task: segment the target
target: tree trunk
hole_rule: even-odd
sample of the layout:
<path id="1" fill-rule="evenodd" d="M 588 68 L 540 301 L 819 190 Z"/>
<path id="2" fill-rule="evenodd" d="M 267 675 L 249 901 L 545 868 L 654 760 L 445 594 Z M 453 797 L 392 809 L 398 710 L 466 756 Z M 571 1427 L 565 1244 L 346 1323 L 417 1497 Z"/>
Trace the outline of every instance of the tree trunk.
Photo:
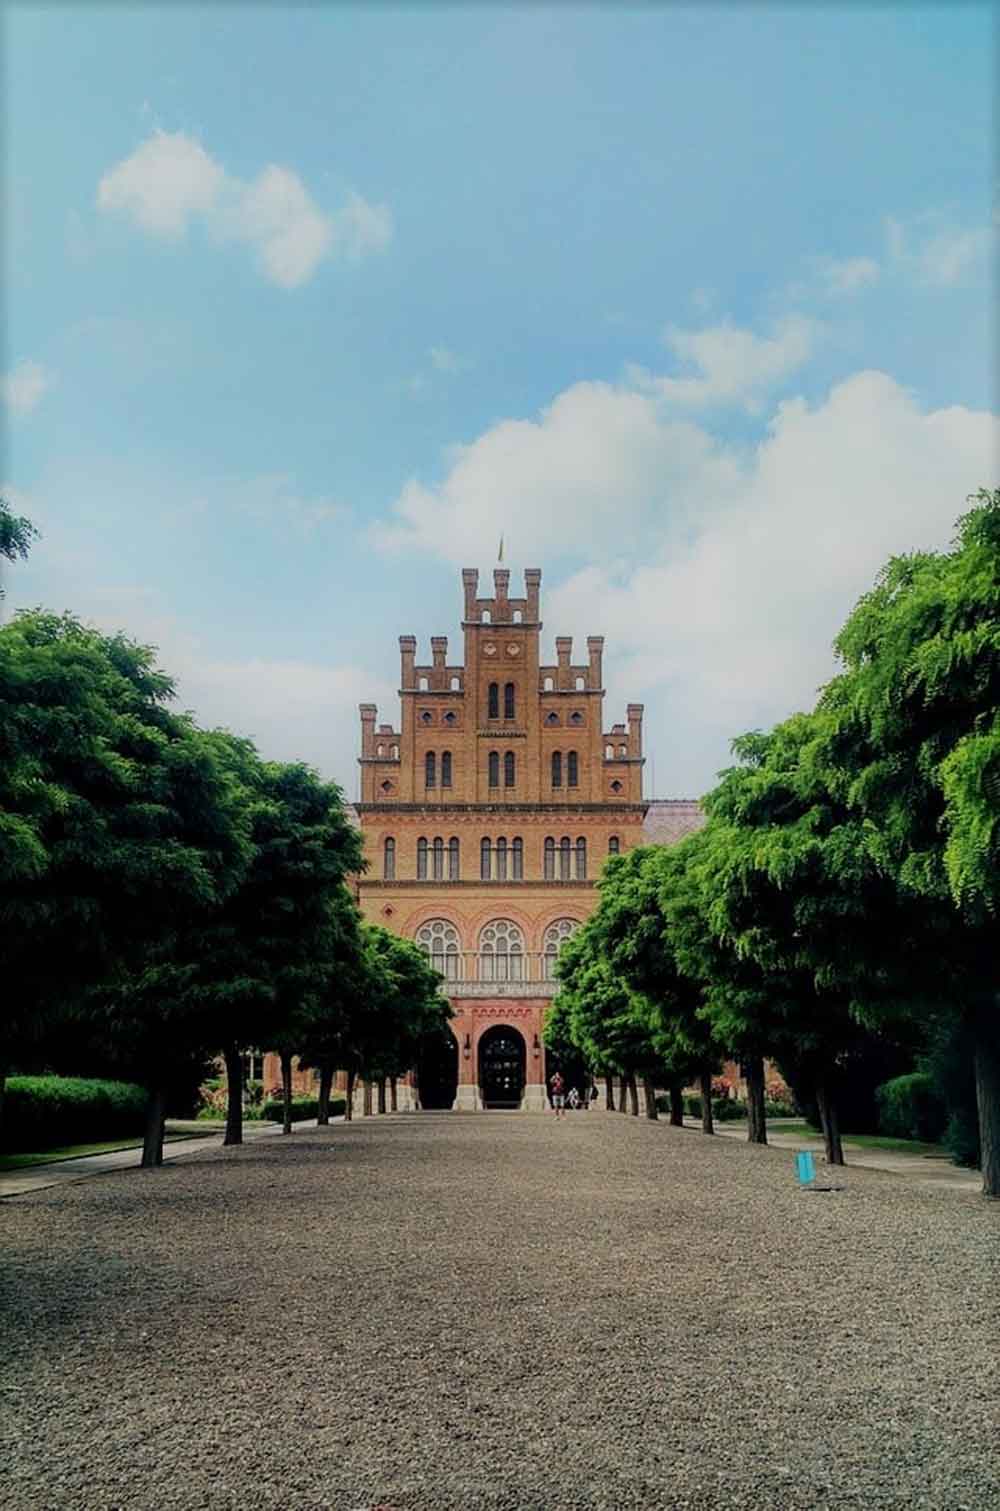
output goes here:
<path id="1" fill-rule="evenodd" d="M 606 1098 L 606 1110 L 611 1111 L 615 1110 L 614 1084 L 612 1074 L 606 1074 L 604 1078 L 605 1082 Z"/>
<path id="2" fill-rule="evenodd" d="M 243 1061 L 239 1046 L 234 1042 L 226 1047 L 224 1053 L 227 1087 L 226 1129 L 224 1139 L 224 1145 L 241 1145 L 243 1141 Z"/>
<path id="3" fill-rule="evenodd" d="M 627 1114 L 628 1110 L 628 1106 L 627 1077 L 623 1075 L 619 1077 L 618 1098 L 618 1111 L 623 1114 Z"/>
<path id="4" fill-rule="evenodd" d="M 397 1085 L 397 1078 L 393 1076 L 389 1079 L 390 1103 L 390 1111 L 395 1114 L 398 1110 Z"/>
<path id="5" fill-rule="evenodd" d="M 763 1057 L 757 1053 L 747 1057 L 745 1061 L 748 1098 L 748 1142 L 766 1145 L 767 1139 L 764 1103 L 764 1074 Z"/>
<path id="6" fill-rule="evenodd" d="M 997 1033 L 987 1020 L 978 1027 L 974 1042 L 974 1062 L 977 1106 L 981 1152 L 982 1190 L 984 1195 L 995 1198 L 1000 1197 L 1000 1045 Z"/>
<path id="7" fill-rule="evenodd" d="M 351 1121 L 353 1118 L 353 1100 L 356 1081 L 356 1072 L 352 1070 L 347 1071 L 346 1082 L 345 1121 Z"/>
<path id="8" fill-rule="evenodd" d="M 829 1165 L 845 1165 L 841 1141 L 836 1100 L 825 1077 L 821 1076 L 817 1082 L 816 1093 L 825 1144 L 826 1160 Z"/>
<path id="9" fill-rule="evenodd" d="M 651 1120 L 658 1120 L 658 1113 L 653 1083 L 651 1077 L 646 1076 L 642 1077 L 645 1105 L 645 1116 Z"/>
<path id="10" fill-rule="evenodd" d="M 165 1110 L 165 1090 L 161 1087 L 150 1087 L 148 1091 L 145 1118 L 144 1141 L 140 1168 L 154 1168 L 162 1166 Z"/>
<path id="11" fill-rule="evenodd" d="M 639 1113 L 638 1093 L 636 1079 L 634 1075 L 629 1075 L 628 1080 L 628 1086 L 631 1116 L 638 1117 Z"/>
<path id="12" fill-rule="evenodd" d="M 2 1147 L 4 1100 L 5 1086 L 8 1073 L 8 1063 L 5 1058 L 0 1061 L 0 1147 Z"/>
<path id="13" fill-rule="evenodd" d="M 333 1079 L 335 1073 L 332 1065 L 324 1063 L 320 1066 L 317 1121 L 318 1126 L 328 1126 L 330 1115 L 330 1099 Z"/>
<path id="14" fill-rule="evenodd" d="M 386 1081 L 385 1077 L 380 1077 L 377 1084 L 377 1110 L 380 1115 L 384 1115 L 387 1111 L 386 1090 Z"/>
<path id="15" fill-rule="evenodd" d="M 714 1122 L 712 1102 L 712 1075 L 711 1068 L 706 1068 L 701 1071 L 699 1078 L 701 1107 L 702 1133 L 709 1135 L 714 1135 Z"/>
<path id="16" fill-rule="evenodd" d="M 292 1056 L 290 1052 L 282 1051 L 280 1055 L 282 1082 L 283 1110 L 283 1134 L 290 1134 L 292 1129 Z"/>
<path id="17" fill-rule="evenodd" d="M 363 1083 L 363 1115 L 367 1117 L 372 1115 L 373 1111 L 372 1084 L 370 1080 L 365 1079 Z"/>

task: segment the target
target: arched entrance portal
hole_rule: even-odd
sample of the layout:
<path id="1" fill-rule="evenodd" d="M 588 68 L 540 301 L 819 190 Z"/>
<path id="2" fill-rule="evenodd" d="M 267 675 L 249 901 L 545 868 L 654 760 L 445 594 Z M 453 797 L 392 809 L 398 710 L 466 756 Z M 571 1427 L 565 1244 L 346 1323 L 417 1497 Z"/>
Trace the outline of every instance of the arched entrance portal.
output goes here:
<path id="1" fill-rule="evenodd" d="M 443 1035 L 427 1041 L 422 1050 L 417 1069 L 418 1090 L 421 1108 L 425 1110 L 450 1110 L 454 1104 L 458 1082 L 458 1045 L 450 1030 L 446 1030 Z"/>
<path id="2" fill-rule="evenodd" d="M 485 1109 L 515 1110 L 520 1107 L 525 1085 L 526 1048 L 524 1039 L 517 1030 L 506 1025 L 498 1025 L 486 1031 L 478 1042 L 478 1079 L 482 1103 Z"/>

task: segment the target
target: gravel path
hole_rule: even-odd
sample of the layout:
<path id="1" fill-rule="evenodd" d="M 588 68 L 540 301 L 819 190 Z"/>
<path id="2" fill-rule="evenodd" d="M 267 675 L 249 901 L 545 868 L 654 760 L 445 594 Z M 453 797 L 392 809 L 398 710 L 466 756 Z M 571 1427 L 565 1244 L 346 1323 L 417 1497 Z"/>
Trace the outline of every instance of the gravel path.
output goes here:
<path id="1" fill-rule="evenodd" d="M 0 1505 L 10 1510 L 137 1511 L 372 1511 L 568 1511 L 572 1508 L 752 1508 L 881 1507 L 987 1511 L 1000 1505 L 1000 1206 L 969 1192 L 916 1190 L 894 1175 L 850 1169 L 840 1193 L 798 1192 L 789 1155 L 618 1116 L 594 1113 L 567 1118 L 425 1115 L 367 1120 L 233 1150 L 209 1149 L 156 1172 L 124 1172 L 9 1200 L 1 1208 L 4 1341 L 0 1420 Z"/>

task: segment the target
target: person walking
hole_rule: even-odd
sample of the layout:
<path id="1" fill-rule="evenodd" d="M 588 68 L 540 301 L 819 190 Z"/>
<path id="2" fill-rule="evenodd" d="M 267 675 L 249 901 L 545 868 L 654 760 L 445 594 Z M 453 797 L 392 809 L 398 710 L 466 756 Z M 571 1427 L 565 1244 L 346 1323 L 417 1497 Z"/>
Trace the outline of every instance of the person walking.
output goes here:
<path id="1" fill-rule="evenodd" d="M 570 1109 L 577 1110 L 580 1104 L 580 1097 L 578 1089 L 574 1086 L 570 1090 L 567 1097 L 567 1103 Z"/>
<path id="2" fill-rule="evenodd" d="M 554 1114 L 557 1119 L 564 1116 L 565 1100 L 565 1083 L 561 1073 L 557 1070 L 550 1079 L 550 1088 L 551 1098 Z"/>

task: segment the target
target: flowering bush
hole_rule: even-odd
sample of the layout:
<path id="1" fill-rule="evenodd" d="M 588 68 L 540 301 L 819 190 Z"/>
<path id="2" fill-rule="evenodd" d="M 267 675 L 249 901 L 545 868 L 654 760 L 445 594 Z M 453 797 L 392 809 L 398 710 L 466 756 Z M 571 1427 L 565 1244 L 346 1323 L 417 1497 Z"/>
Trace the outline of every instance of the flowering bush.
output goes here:
<path id="1" fill-rule="evenodd" d="M 727 1078 L 723 1076 L 719 1076 L 712 1079 L 712 1092 L 713 1098 L 722 1098 L 727 1099 L 734 1097 L 734 1090 L 733 1083 Z"/>

